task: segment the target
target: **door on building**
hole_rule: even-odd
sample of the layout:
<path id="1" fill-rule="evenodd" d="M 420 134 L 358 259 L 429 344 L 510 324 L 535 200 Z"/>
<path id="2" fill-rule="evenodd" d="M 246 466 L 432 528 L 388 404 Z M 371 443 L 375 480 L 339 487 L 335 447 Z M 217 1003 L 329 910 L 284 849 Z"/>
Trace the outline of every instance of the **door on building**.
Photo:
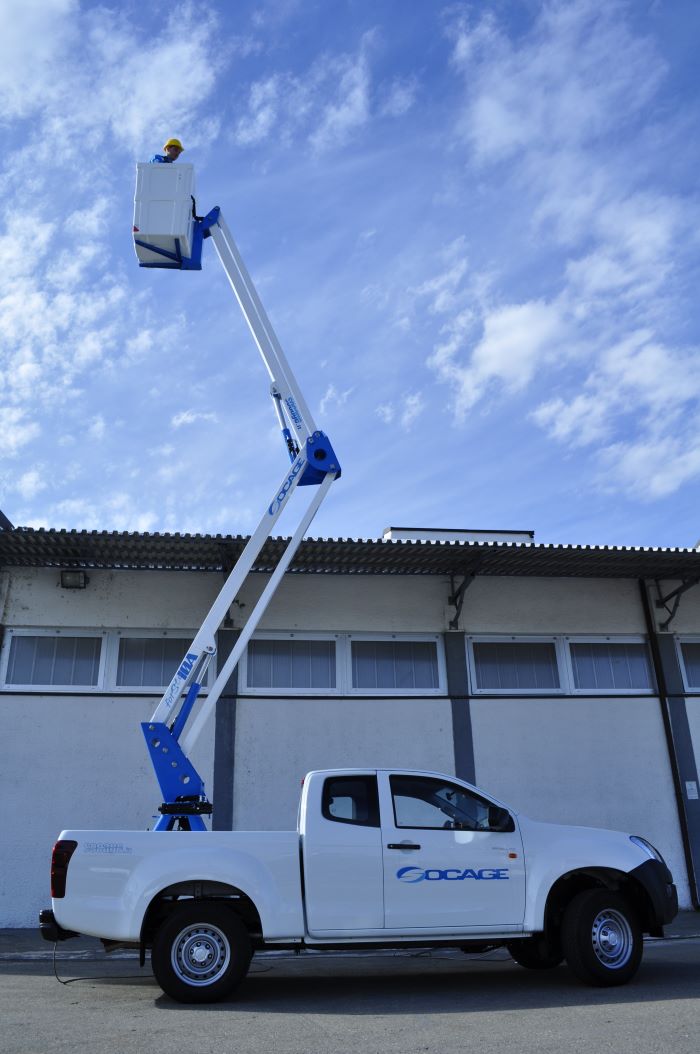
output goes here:
<path id="1" fill-rule="evenodd" d="M 522 844 L 517 825 L 507 810 L 465 787 L 439 777 L 394 773 L 379 773 L 382 816 L 382 844 L 384 879 L 385 927 L 389 930 L 421 929 L 434 931 L 453 928 L 478 932 L 499 927 L 522 928 L 525 905 L 525 878 Z"/>

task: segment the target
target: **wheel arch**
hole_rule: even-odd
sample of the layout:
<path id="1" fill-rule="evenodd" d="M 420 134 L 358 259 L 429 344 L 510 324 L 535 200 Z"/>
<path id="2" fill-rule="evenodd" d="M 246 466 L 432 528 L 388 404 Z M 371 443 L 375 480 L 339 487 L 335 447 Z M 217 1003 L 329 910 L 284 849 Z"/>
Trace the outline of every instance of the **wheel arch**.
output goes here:
<path id="1" fill-rule="evenodd" d="M 547 895 L 544 914 L 544 933 L 553 934 L 558 932 L 566 908 L 575 896 L 588 889 L 605 889 L 619 893 L 629 902 L 638 918 L 643 932 L 650 932 L 656 928 L 654 907 L 648 892 L 642 884 L 633 875 L 617 869 L 608 867 L 589 867 L 575 869 L 559 877 L 552 885 Z"/>
<path id="2" fill-rule="evenodd" d="M 211 902 L 226 906 L 243 920 L 254 944 L 262 941 L 262 924 L 260 914 L 253 900 L 240 888 L 226 883 L 209 879 L 193 879 L 174 883 L 163 888 L 152 897 L 145 912 L 141 927 L 140 942 L 142 950 L 151 945 L 155 932 L 170 912 L 177 906 L 188 900 L 196 903 Z"/>

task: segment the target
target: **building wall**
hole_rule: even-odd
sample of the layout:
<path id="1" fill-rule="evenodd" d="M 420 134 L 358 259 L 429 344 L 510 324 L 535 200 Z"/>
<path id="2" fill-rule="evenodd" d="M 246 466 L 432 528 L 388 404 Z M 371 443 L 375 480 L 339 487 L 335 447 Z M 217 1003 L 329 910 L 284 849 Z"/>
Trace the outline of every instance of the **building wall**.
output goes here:
<path id="1" fill-rule="evenodd" d="M 622 697 L 496 698 L 478 696 L 470 700 L 477 782 L 516 808 L 543 820 L 615 827 L 645 835 L 662 848 L 674 871 L 684 906 L 690 905 L 679 825 L 658 698 Z M 48 864 L 54 837 L 65 827 L 145 828 L 160 799 L 138 724 L 153 712 L 158 697 L 110 694 L 22 694 L 1 692 L 6 750 L 0 777 L 0 796 L 13 866 L 3 868 L 0 880 L 0 926 L 35 925 L 37 911 L 48 903 Z M 361 765 L 415 767 L 455 773 L 452 704 L 446 693 L 442 697 L 403 698 L 239 696 L 236 705 L 234 772 L 230 781 L 235 828 L 276 829 L 294 826 L 301 776 L 312 768 Z M 87 590 L 60 590 L 57 571 L 24 569 L 4 576 L 3 625 L 13 627 L 196 630 L 224 580 L 221 575 L 159 572 L 90 572 Z M 455 612 L 447 603 L 450 581 L 436 577 L 287 575 L 260 628 L 286 631 L 443 633 Z M 637 582 L 610 580 L 477 578 L 466 593 L 460 628 L 467 633 L 557 634 L 646 633 Z M 249 580 L 231 611 L 235 627 L 242 626 L 267 579 L 257 574 Z M 215 722 L 211 720 L 192 758 L 211 789 Z M 700 633 L 700 604 L 690 590 L 679 608 L 684 633 Z M 700 697 L 688 697 L 688 713 L 696 754 L 700 759 Z"/>
<path id="2" fill-rule="evenodd" d="M 0 767 L 0 798 L 7 855 L 0 873 L 0 927 L 36 927 L 39 910 L 50 903 L 49 872 L 52 845 L 62 829 L 147 829 L 161 800 L 139 724 L 151 717 L 158 698 L 150 696 L 94 694 L 18 693 L 1 692 L 3 763 Z M 179 576 L 155 573 L 94 572 L 86 590 L 60 590 L 57 572 L 26 569 L 6 575 L 3 626 L 35 628 L 195 628 L 215 594 L 218 576 Z M 193 760 L 210 787 L 213 773 L 214 723 L 210 719 L 193 753 Z"/>
<path id="3" fill-rule="evenodd" d="M 675 876 L 684 907 L 691 906 L 684 855 L 670 767 L 658 697 L 617 698 L 477 699 L 471 701 L 477 782 L 502 800 L 513 803 L 527 815 L 549 821 L 619 829 L 644 836 L 661 850 Z"/>
<path id="4" fill-rule="evenodd" d="M 296 825 L 301 780 L 306 772 L 316 769 L 367 766 L 429 769 L 450 774 L 454 773 L 451 708 L 448 700 L 439 698 L 371 699 L 345 697 L 328 699 L 285 699 L 259 698 L 239 700 L 237 707 L 234 795 L 234 827 L 241 829 L 288 829 Z"/>
<path id="5" fill-rule="evenodd" d="M 476 579 L 466 592 L 460 627 L 468 633 L 579 634 L 643 634 L 647 631 L 639 598 L 639 586 L 635 580 L 557 578 L 519 578 L 493 577 Z"/>

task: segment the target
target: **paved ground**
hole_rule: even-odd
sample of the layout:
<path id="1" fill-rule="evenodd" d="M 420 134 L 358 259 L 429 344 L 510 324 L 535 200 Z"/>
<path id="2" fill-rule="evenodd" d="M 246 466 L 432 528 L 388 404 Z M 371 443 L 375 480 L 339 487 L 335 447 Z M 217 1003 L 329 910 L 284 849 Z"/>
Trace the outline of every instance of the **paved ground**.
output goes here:
<path id="1" fill-rule="evenodd" d="M 634 983 L 619 989 L 591 989 L 580 985 L 565 967 L 541 973 L 517 967 L 503 950 L 475 958 L 453 951 L 295 956 L 280 954 L 255 957 L 248 979 L 231 1002 L 200 1008 L 184 1007 L 163 996 L 147 968 L 142 971 L 133 957 L 106 958 L 94 942 L 69 942 L 59 947 L 56 965 L 60 979 L 82 978 L 60 985 L 54 975 L 50 946 L 28 931 L 0 931 L 0 1051 L 4 1054 L 63 1054 L 86 1051 L 94 1054 L 171 1053 L 179 1048 L 203 1054 L 349 1054 L 399 1054 L 514 1051 L 547 1054 L 658 1054 L 697 1054 L 700 1044 L 700 913 L 686 913 L 669 930 L 670 940 L 646 942 L 644 962 Z"/>

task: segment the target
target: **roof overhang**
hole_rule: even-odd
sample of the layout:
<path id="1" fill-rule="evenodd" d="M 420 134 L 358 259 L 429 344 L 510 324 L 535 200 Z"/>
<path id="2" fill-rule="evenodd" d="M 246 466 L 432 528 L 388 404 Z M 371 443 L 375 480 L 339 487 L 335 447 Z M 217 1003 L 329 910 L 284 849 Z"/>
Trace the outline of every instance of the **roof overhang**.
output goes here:
<path id="1" fill-rule="evenodd" d="M 398 541 L 352 539 L 307 539 L 302 543 L 289 569 L 293 573 L 321 574 L 426 575 L 454 576 L 459 575 L 675 579 L 700 579 L 700 551 L 693 549 L 565 545 L 501 542 L 468 542 Z M 227 572 L 233 567 L 248 539 L 243 536 L 160 534 L 19 528 L 0 531 L 0 568 L 16 567 Z M 258 572 L 270 572 L 276 565 L 287 544 L 287 538 L 269 538 L 253 568 Z"/>

